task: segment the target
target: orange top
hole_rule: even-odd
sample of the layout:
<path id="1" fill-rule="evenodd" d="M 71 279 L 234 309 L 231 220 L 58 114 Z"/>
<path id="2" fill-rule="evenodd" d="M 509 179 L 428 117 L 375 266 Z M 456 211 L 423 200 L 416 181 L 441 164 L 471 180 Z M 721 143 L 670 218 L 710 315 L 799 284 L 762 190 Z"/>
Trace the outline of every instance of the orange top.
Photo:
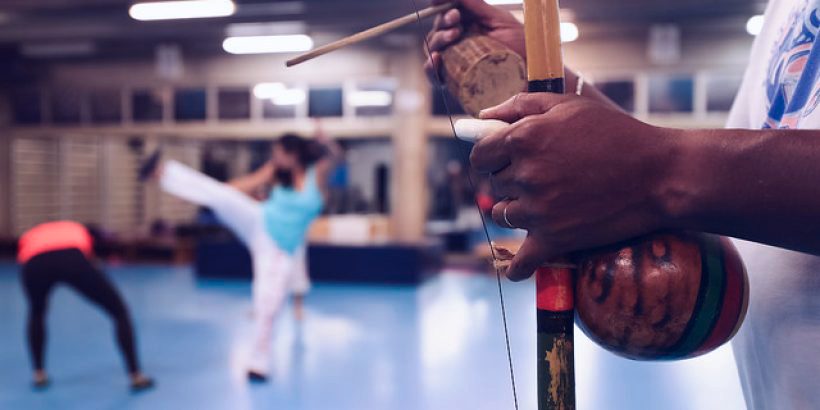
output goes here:
<path id="1" fill-rule="evenodd" d="M 78 223 L 70 221 L 55 221 L 41 224 L 24 233 L 19 240 L 18 263 L 25 263 L 33 257 L 42 253 L 50 251 L 75 248 L 80 250 L 90 258 L 93 254 L 93 239 L 85 227 Z"/>

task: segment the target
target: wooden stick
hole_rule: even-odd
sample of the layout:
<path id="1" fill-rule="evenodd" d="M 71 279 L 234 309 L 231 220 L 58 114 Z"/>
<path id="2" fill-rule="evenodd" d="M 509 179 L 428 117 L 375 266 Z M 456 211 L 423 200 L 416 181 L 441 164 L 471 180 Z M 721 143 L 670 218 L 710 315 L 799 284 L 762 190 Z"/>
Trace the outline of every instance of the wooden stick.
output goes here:
<path id="1" fill-rule="evenodd" d="M 574 347 L 574 278 L 571 268 L 542 267 L 536 270 L 537 314 L 537 370 L 538 410 L 575 410 Z M 561 51 L 559 7 L 558 0 L 524 0 L 525 40 L 528 56 L 527 62 L 528 74 L 528 92 L 535 92 L 564 93 L 564 72 Z"/>
<path id="2" fill-rule="evenodd" d="M 369 29 L 315 49 L 311 51 L 287 61 L 286 66 L 291 67 L 344 47 L 352 45 L 368 39 L 376 37 L 401 27 L 415 22 L 419 19 L 424 19 L 455 7 L 455 3 L 446 3 L 436 6 L 432 6 L 415 13 L 415 12 L 391 21 Z"/>

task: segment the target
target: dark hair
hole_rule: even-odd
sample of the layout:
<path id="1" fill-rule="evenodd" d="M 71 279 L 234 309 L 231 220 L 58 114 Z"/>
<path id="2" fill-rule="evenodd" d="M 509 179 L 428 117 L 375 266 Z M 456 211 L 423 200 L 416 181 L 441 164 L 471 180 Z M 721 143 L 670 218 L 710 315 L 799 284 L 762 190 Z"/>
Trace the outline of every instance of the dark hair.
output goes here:
<path id="1" fill-rule="evenodd" d="M 276 141 L 276 145 L 288 153 L 295 155 L 302 166 L 306 168 L 312 165 L 321 159 L 326 153 L 325 147 L 315 141 L 309 140 L 295 134 L 285 134 Z"/>

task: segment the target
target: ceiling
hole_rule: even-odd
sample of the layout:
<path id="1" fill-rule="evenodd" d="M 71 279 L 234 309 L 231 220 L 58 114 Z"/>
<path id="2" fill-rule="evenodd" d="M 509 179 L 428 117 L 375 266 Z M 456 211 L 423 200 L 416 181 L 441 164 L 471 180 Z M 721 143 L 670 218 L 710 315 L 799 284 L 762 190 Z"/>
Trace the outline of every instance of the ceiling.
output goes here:
<path id="1" fill-rule="evenodd" d="M 765 0 L 679 0 L 672 2 L 653 0 L 561 0 L 561 6 L 572 9 L 583 16 L 620 18 L 626 16 L 640 18 L 673 17 L 685 17 L 745 12 L 759 10 L 765 4 Z M 90 11 L 109 11 L 125 10 L 134 0 L 3 0 L 0 11 L 26 13 L 62 13 L 80 14 Z M 302 3 L 309 11 L 332 10 L 338 15 L 356 16 L 349 13 L 354 10 L 375 9 L 376 12 L 399 8 L 412 8 L 412 0 L 361 0 L 349 1 L 327 0 L 306 0 L 302 1 L 280 0 L 234 0 L 241 6 L 245 5 L 285 3 Z M 426 5 L 424 0 L 415 0 L 422 6 Z"/>
<path id="2" fill-rule="evenodd" d="M 227 18 L 165 21 L 161 22 L 138 22 L 129 18 L 127 10 L 134 0 L 1 0 L 0 5 L 0 60 L 15 56 L 21 44 L 79 40 L 94 41 L 99 56 L 151 55 L 157 44 L 171 42 L 181 44 L 189 54 L 218 52 L 228 24 L 250 22 L 305 21 L 310 32 L 351 33 L 413 11 L 415 1 L 421 7 L 428 5 L 428 0 L 235 0 L 238 6 L 236 15 Z M 657 22 L 679 22 L 685 24 L 700 22 L 744 18 L 762 12 L 766 0 L 682 0 L 670 1 L 648 0 L 562 0 L 561 6 L 572 11 L 575 19 L 581 24 L 645 26 Z M 417 30 L 416 26 L 405 30 Z"/>

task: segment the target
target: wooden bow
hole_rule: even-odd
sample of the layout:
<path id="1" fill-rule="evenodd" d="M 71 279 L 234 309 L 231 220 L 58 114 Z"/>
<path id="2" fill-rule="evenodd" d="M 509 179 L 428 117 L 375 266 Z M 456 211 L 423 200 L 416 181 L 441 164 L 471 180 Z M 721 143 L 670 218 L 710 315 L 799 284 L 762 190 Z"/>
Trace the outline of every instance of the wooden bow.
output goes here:
<path id="1" fill-rule="evenodd" d="M 565 264 L 552 264 L 541 268 L 536 272 L 538 360 L 538 410 L 571 410 L 575 408 L 574 360 L 573 355 L 574 304 L 573 266 Z M 526 35 L 528 92 L 541 92 L 564 93 L 564 71 L 561 51 L 560 24 L 558 0 L 524 0 L 525 30 Z M 411 14 L 323 46 L 287 61 L 286 66 L 291 67 L 333 51 L 383 34 L 416 21 L 420 26 L 423 19 L 456 7 L 457 3 L 448 3 L 421 9 L 417 7 L 416 0 L 410 0 L 415 11 Z M 518 409 L 512 361 L 509 348 L 505 316 L 504 325 L 515 408 Z M 497 268 L 511 256 L 501 250 L 495 249 L 488 237 Z M 500 279 L 502 270 L 498 268 L 499 294 L 503 317 L 505 312 Z M 448 107 L 448 116 L 453 120 Z"/>

